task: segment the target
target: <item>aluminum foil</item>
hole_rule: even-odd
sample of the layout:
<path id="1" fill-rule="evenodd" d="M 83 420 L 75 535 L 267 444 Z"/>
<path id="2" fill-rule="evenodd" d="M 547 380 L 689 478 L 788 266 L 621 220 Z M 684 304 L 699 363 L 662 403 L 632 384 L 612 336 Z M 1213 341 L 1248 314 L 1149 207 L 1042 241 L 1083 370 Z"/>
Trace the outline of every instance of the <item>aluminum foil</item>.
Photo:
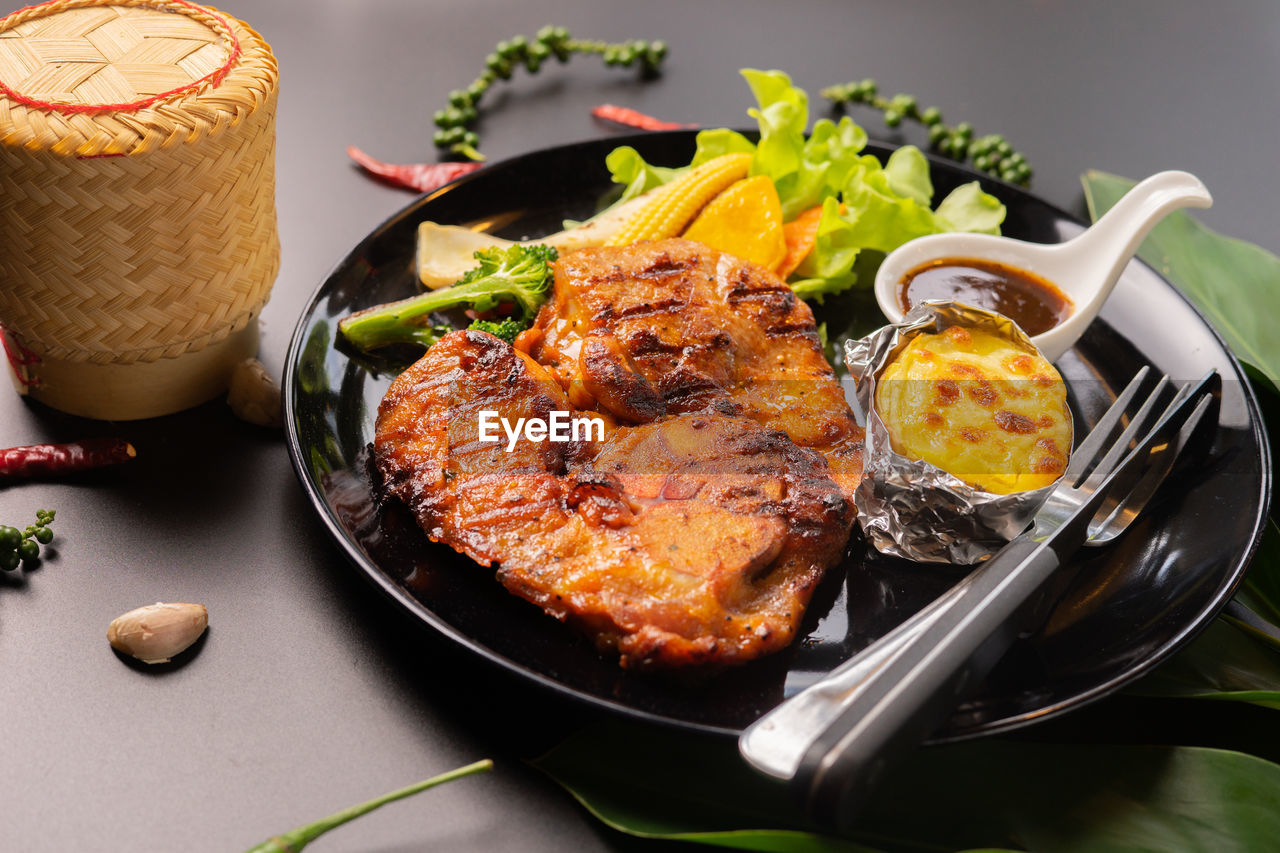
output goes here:
<path id="1" fill-rule="evenodd" d="M 923 562 L 973 564 L 989 557 L 1024 530 L 1056 484 L 1029 491 L 1003 495 L 986 492 L 929 463 L 900 455 L 893 450 L 887 430 L 874 405 L 878 376 L 917 333 L 940 332 L 952 326 L 985 330 L 1006 338 L 1038 354 L 1029 337 L 1008 317 L 959 303 L 930 300 L 913 308 L 900 323 L 884 327 L 864 338 L 845 343 L 845 362 L 855 382 L 856 399 L 866 417 L 863 478 L 854 496 L 859 522 L 868 540 L 880 552 Z"/>

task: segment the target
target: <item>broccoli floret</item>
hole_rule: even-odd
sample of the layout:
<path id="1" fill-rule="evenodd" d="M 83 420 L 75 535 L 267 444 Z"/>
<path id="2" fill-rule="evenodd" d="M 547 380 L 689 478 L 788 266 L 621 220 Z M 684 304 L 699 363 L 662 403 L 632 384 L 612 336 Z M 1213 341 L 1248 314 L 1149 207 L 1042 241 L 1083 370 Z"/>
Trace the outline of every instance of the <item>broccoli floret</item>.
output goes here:
<path id="1" fill-rule="evenodd" d="M 528 327 L 528 322 L 511 318 L 506 318 L 498 322 L 483 320 L 475 320 L 468 328 L 472 330 L 483 331 L 509 343 L 513 344 L 517 335 Z"/>
<path id="2" fill-rule="evenodd" d="M 440 336 L 439 327 L 430 324 L 430 315 L 434 312 L 465 305 L 479 312 L 488 311 L 503 303 L 514 303 L 524 327 L 546 299 L 552 280 L 552 264 L 557 258 L 556 249 L 543 245 L 529 246 L 518 244 L 505 249 L 492 248 L 475 252 L 478 265 L 452 286 L 358 312 L 340 320 L 339 330 L 348 343 L 361 351 L 398 343 L 415 343 L 429 348 Z"/>

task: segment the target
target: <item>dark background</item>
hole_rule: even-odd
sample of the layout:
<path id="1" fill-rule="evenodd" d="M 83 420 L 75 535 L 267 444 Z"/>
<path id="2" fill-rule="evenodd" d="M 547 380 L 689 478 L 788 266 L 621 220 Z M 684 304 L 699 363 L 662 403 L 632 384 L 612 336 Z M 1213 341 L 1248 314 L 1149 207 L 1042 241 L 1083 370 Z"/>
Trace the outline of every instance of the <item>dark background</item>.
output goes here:
<path id="1" fill-rule="evenodd" d="M 113 433 L 133 439 L 141 457 L 128 468 L 64 482 L 0 488 L 0 522 L 23 526 L 40 506 L 58 509 L 56 555 L 24 578 L 0 578 L 0 764 L 6 781 L 0 813 L 0 850 L 235 850 L 369 796 L 485 756 L 499 760 L 499 769 L 389 808 L 316 843 L 316 851 L 646 849 L 594 823 L 567 795 L 520 762 L 591 719 L 474 664 L 402 617 L 347 565 L 301 496 L 280 435 L 235 421 L 220 401 L 168 419 L 117 425 L 79 420 L 0 394 L 0 447 Z M 1276 81 L 1280 79 L 1280 4 L 1253 2 L 862 2 L 389 2 L 228 0 L 225 10 L 247 21 L 271 43 L 281 64 L 277 200 L 285 259 L 263 322 L 262 360 L 279 376 L 291 330 L 310 293 L 350 246 L 414 196 L 367 179 L 344 156 L 350 143 L 393 163 L 433 159 L 431 113 L 475 77 L 496 41 L 553 22 L 586 39 L 663 38 L 672 48 L 661 79 L 646 83 L 587 57 L 494 87 L 478 130 L 490 159 L 610 133 L 589 117 L 589 107 L 606 101 L 705 126 L 743 126 L 750 97 L 738 67 L 781 68 L 816 98 L 821 86 L 874 76 L 884 93 L 908 92 L 983 133 L 1002 133 L 1037 169 L 1032 189 L 1053 203 L 1083 213 L 1078 176 L 1090 167 L 1137 178 L 1171 167 L 1199 174 L 1217 200 L 1202 219 L 1225 233 L 1279 249 Z M 211 628 L 196 656 L 173 671 L 144 671 L 117 660 L 104 640 L 105 625 L 118 613 L 155 600 L 199 601 L 210 608 Z M 890 133 L 874 112 L 853 112 L 875 139 L 922 143 L 919 127 Z"/>

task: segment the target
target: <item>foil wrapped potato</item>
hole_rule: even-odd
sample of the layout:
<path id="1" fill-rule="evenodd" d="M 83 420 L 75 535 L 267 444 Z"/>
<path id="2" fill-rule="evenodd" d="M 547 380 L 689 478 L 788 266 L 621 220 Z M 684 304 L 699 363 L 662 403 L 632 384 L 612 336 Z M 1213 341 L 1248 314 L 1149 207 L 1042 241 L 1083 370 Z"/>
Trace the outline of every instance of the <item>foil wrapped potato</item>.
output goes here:
<path id="1" fill-rule="evenodd" d="M 856 382 L 856 399 L 866 418 L 864 476 L 854 496 L 859 523 L 871 544 L 882 552 L 923 562 L 976 563 L 990 556 L 1025 528 L 1065 469 L 1072 445 L 1072 423 L 1064 381 L 1014 322 L 999 314 L 952 302 L 925 302 L 910 311 L 903 321 L 846 344 L 846 364 Z"/>

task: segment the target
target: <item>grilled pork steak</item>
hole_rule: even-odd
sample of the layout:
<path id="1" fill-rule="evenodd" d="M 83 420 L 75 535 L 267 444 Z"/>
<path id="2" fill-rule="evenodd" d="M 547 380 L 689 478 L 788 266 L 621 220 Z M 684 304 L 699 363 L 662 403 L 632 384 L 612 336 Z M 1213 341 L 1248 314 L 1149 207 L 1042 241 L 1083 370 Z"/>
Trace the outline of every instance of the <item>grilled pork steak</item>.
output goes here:
<path id="1" fill-rule="evenodd" d="M 555 375 L 575 406 L 603 410 L 622 422 L 647 422 L 663 414 L 706 412 L 740 415 L 787 434 L 796 444 L 816 450 L 828 459 L 832 476 L 850 499 L 861 477 L 863 432 L 857 425 L 820 344 L 812 311 L 781 279 L 766 270 L 694 242 L 672 239 L 620 247 L 583 250 L 566 255 L 556 263 L 554 294 L 540 312 L 534 326 L 516 344 Z"/>
<path id="2" fill-rule="evenodd" d="M 810 311 L 770 274 L 686 240 L 572 253 L 558 261 L 555 295 L 516 349 L 480 331 L 447 334 L 393 383 L 379 408 L 374 453 L 388 493 L 407 503 L 428 536 L 497 569 L 505 588 L 586 631 L 602 650 L 616 650 L 627 669 L 741 663 L 784 647 L 793 640 L 808 600 L 825 570 L 839 561 L 852 523 L 851 493 L 860 470 L 860 434 L 819 348 Z M 507 419 L 549 418 L 554 410 L 599 418 L 604 439 L 552 442 L 479 440 L 482 410 Z"/>

